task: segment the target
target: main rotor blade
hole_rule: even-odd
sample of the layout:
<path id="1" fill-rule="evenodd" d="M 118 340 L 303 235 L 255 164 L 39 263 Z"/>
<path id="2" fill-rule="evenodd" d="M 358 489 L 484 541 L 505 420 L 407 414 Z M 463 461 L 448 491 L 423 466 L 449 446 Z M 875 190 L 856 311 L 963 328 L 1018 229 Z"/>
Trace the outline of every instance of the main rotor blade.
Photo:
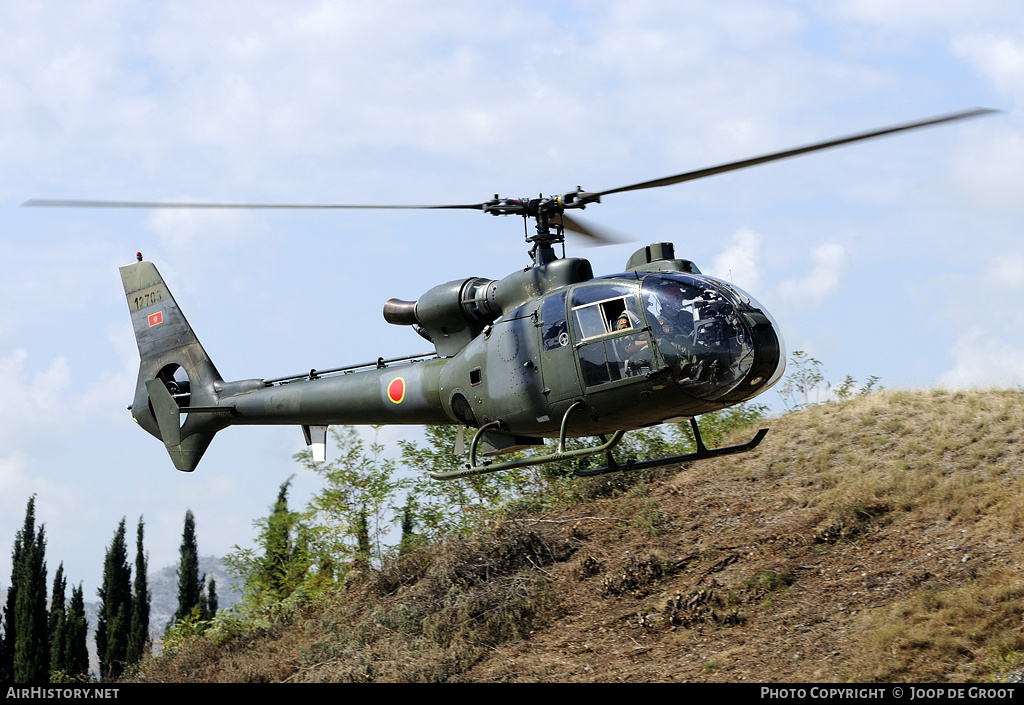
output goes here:
<path id="1" fill-rule="evenodd" d="M 896 133 L 999 112 L 991 109 L 976 108 L 959 112 L 857 134 L 752 158 L 597 192 L 574 191 L 574 204 L 566 207 L 581 207 L 597 201 L 604 195 L 671 185 L 843 145 Z M 479 210 L 496 214 L 529 214 L 512 209 L 509 204 L 497 199 L 489 202 L 469 204 L 420 205 L 342 204 L 266 204 L 187 202 L 117 201 L 56 199 L 31 199 L 21 205 L 29 207 L 112 208 L 143 209 L 195 209 L 286 210 L 397 209 L 446 209 Z M 605 240 L 615 242 L 617 238 L 601 235 L 596 227 L 568 219 L 563 221 L 566 228 L 600 241 Z"/>
<path id="2" fill-rule="evenodd" d="M 603 226 L 598 226 L 591 222 L 585 221 L 576 217 L 570 217 L 568 213 L 563 212 L 553 217 L 552 221 L 556 223 L 560 221 L 564 228 L 582 235 L 590 239 L 590 244 L 597 246 L 619 244 L 630 239 L 611 229 Z"/>
<path id="3" fill-rule="evenodd" d="M 586 192 L 585 199 L 589 201 L 605 195 L 629 191 L 665 186 L 698 179 L 714 175 L 843 145 L 896 133 L 999 112 L 1001 111 L 984 108 L 977 108 L 852 135 L 783 151 L 703 169 L 597 192 Z"/>
<path id="4" fill-rule="evenodd" d="M 20 204 L 25 207 L 115 208 L 144 209 L 228 209 L 269 210 L 299 209 L 304 210 L 365 209 L 462 209 L 483 210 L 485 204 L 419 205 L 361 205 L 339 204 L 268 204 L 160 202 L 49 199 L 32 199 Z"/>

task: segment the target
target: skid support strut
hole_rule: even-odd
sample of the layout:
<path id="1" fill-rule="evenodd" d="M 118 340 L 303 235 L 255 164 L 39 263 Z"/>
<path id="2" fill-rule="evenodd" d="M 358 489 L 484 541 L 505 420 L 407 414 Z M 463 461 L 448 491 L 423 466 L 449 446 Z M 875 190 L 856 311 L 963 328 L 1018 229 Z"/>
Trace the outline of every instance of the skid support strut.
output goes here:
<path id="1" fill-rule="evenodd" d="M 577 401 L 566 410 L 561 423 L 558 444 L 555 451 L 551 453 L 530 456 L 525 458 L 494 463 L 487 461 L 480 462 L 477 458 L 477 452 L 480 440 L 485 432 L 498 426 L 500 422 L 492 422 L 480 427 L 472 439 L 470 450 L 470 463 L 465 468 L 441 473 L 430 472 L 432 479 L 446 480 L 560 461 L 586 457 L 602 453 L 609 453 L 620 441 L 626 431 L 617 431 L 607 441 L 602 437 L 601 445 L 573 450 L 565 450 L 565 443 L 569 418 L 577 410 L 585 407 L 583 401 Z"/>

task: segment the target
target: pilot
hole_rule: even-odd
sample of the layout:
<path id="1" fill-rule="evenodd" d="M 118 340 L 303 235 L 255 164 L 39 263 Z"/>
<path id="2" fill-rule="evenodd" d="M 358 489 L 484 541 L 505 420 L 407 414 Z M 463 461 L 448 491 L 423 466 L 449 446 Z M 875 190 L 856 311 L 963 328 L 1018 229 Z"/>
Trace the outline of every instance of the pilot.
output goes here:
<path id="1" fill-rule="evenodd" d="M 627 330 L 637 327 L 638 319 L 637 321 L 635 315 L 631 313 L 625 308 L 615 321 L 613 328 L 614 331 Z"/>
<path id="2" fill-rule="evenodd" d="M 694 324 L 692 312 L 687 308 L 680 310 L 670 310 L 665 307 L 657 318 L 654 330 L 656 342 L 674 377 L 678 380 L 698 380 L 703 368 L 694 352 Z"/>
<path id="3" fill-rule="evenodd" d="M 649 344 L 647 336 L 642 334 L 637 334 L 630 336 L 624 336 L 615 341 L 613 350 L 608 352 L 615 357 L 615 362 L 621 363 L 621 374 L 623 378 L 633 376 L 645 370 L 649 370 L 651 365 L 649 350 Z M 613 331 L 620 331 L 639 330 L 641 326 L 639 317 L 627 308 L 622 311 L 613 324 Z"/>

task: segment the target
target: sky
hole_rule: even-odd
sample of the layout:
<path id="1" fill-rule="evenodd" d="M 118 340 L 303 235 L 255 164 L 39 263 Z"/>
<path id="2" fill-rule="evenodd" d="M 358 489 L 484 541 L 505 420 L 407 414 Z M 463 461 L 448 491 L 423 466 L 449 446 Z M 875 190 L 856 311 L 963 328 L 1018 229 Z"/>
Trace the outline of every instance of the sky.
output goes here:
<path id="1" fill-rule="evenodd" d="M 138 356 L 118 271 L 140 251 L 155 264 L 225 379 L 269 378 L 428 350 L 414 331 L 384 323 L 380 309 L 389 297 L 412 300 L 439 283 L 472 276 L 498 279 L 528 263 L 522 221 L 466 211 L 312 212 L 120 211 L 22 208 L 30 198 L 325 203 L 454 203 L 610 188 L 974 106 L 1000 109 L 998 115 L 810 155 L 672 187 L 611 195 L 582 216 L 630 236 L 626 244 L 591 249 L 570 238 L 568 254 L 590 258 L 598 275 L 620 271 L 633 250 L 651 242 L 674 241 L 677 254 L 749 291 L 776 316 L 789 351 L 803 350 L 823 363 L 828 380 L 877 376 L 887 388 L 1015 388 L 1024 384 L 1024 114 L 1024 5 L 1008 0 L 915 0 L 483 2 L 28 2 L 8 0 L 0 5 L 0 587 L 10 583 L 9 551 L 31 495 L 46 529 L 50 572 L 63 560 L 69 580 L 95 599 L 105 551 L 121 518 L 145 518 L 150 566 L 176 563 L 185 511 L 194 510 L 200 553 L 222 555 L 253 540 L 252 520 L 267 514 L 281 483 L 296 472 L 295 505 L 318 486 L 291 458 L 303 445 L 300 428 L 231 428 L 219 433 L 194 474 L 176 472 L 162 445 L 130 420 Z M 416 428 L 386 428 L 380 439 L 417 438 Z M 777 392 L 761 397 L 779 409 Z"/>

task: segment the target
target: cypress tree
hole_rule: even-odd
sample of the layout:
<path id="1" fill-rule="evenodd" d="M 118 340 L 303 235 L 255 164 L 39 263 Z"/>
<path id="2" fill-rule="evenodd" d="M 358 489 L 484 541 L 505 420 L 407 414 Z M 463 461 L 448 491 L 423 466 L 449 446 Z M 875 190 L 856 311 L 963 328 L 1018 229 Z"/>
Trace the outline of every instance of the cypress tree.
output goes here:
<path id="1" fill-rule="evenodd" d="M 85 613 L 83 589 L 80 585 L 72 589 L 72 596 L 66 614 L 65 642 L 66 664 L 65 673 L 72 678 L 83 679 L 87 677 L 89 668 L 89 658 L 87 646 L 88 624 Z"/>
<path id="2" fill-rule="evenodd" d="M 288 509 L 287 496 L 293 476 L 281 484 L 271 515 L 267 519 L 261 541 L 265 547 L 265 554 L 262 562 L 260 579 L 265 588 L 275 600 L 282 600 L 296 587 L 293 583 L 297 573 L 305 573 L 305 565 L 296 566 L 298 551 L 293 542 L 292 529 L 295 522 L 295 515 Z"/>
<path id="3" fill-rule="evenodd" d="M 401 536 L 399 546 L 399 551 L 400 555 L 406 554 L 413 545 L 416 538 L 415 533 L 413 499 L 411 495 L 408 495 L 405 504 L 402 509 L 401 520 L 400 524 L 401 528 Z"/>
<path id="4" fill-rule="evenodd" d="M 0 637 L 0 683 L 7 683 L 14 682 L 14 646 L 16 639 L 15 605 L 17 592 L 16 579 L 21 560 L 21 538 L 20 533 L 16 533 L 15 541 L 12 553 L 12 572 L 11 585 L 7 593 L 7 599 L 3 614 L 3 633 Z"/>
<path id="5" fill-rule="evenodd" d="M 367 569 L 370 567 L 371 555 L 371 547 L 369 535 L 367 510 L 364 508 L 360 508 L 357 515 L 357 542 L 356 563 L 363 569 Z"/>
<path id="6" fill-rule="evenodd" d="M 131 570 L 128 564 L 125 537 L 125 520 L 123 517 L 107 552 L 104 566 L 103 585 L 98 592 L 101 601 L 96 636 L 97 651 L 100 663 L 100 674 L 102 678 L 116 678 L 122 673 L 127 662 L 127 650 L 132 610 Z"/>
<path id="7" fill-rule="evenodd" d="M 150 644 L 149 631 L 149 623 L 151 596 L 148 586 L 147 577 L 147 560 L 144 550 L 143 542 L 144 536 L 144 519 L 140 517 L 137 529 L 137 538 L 134 589 L 129 639 L 127 653 L 127 663 L 132 664 L 138 662 L 144 654 L 148 652 Z"/>
<path id="8" fill-rule="evenodd" d="M 322 556 L 323 565 L 311 571 L 310 551 L 303 530 L 301 514 L 289 510 L 287 497 L 293 476 L 280 485 L 278 495 L 269 515 L 253 523 L 260 529 L 256 543 L 260 551 L 253 550 L 239 551 L 226 559 L 230 570 L 236 576 L 244 579 L 247 599 L 252 605 L 273 603 L 284 599 L 311 577 L 332 575 L 324 552 Z"/>
<path id="9" fill-rule="evenodd" d="M 63 563 L 61 562 L 55 575 L 50 604 L 49 625 L 50 662 L 49 669 L 51 676 L 67 671 L 66 614 L 66 580 L 63 573 Z"/>
<path id="10" fill-rule="evenodd" d="M 48 616 L 46 610 L 46 576 L 44 527 L 35 528 L 34 506 L 35 500 L 34 495 L 28 503 L 24 525 L 16 537 L 14 554 L 15 562 L 12 572 L 12 584 L 16 592 L 14 604 L 13 681 L 20 683 L 40 683 L 48 681 L 49 661 Z"/>
<path id="11" fill-rule="evenodd" d="M 197 608 L 201 608 L 201 586 L 198 561 L 198 552 L 195 531 L 195 521 L 191 510 L 187 510 L 185 517 L 183 536 L 180 551 L 180 563 L 178 573 L 179 582 L 178 589 L 178 608 L 173 617 L 174 622 L 189 618 Z M 201 619 L 201 611 L 197 613 Z"/>
<path id="12" fill-rule="evenodd" d="M 206 600 L 206 614 L 205 619 L 209 620 L 216 616 L 219 607 L 218 603 L 218 599 L 216 591 L 216 583 L 215 579 L 212 575 L 208 582 L 208 588 Z"/>

